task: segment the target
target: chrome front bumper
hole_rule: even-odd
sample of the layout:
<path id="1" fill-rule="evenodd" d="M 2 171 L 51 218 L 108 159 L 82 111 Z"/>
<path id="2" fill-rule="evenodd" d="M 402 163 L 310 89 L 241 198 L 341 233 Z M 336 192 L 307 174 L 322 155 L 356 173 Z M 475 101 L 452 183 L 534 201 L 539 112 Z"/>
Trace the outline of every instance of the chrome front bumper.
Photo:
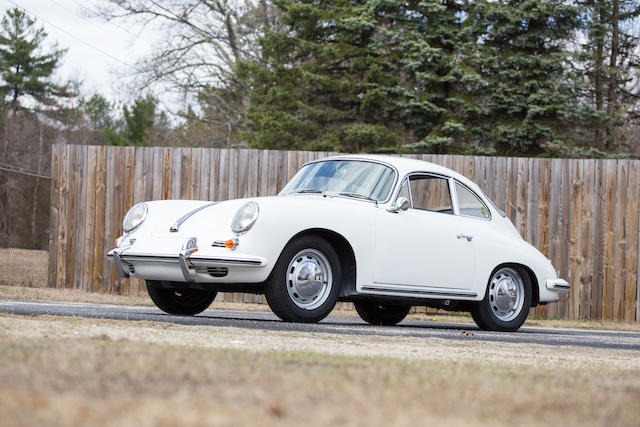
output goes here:
<path id="1" fill-rule="evenodd" d="M 176 269 L 181 272 L 182 276 L 186 282 L 197 282 L 199 272 L 206 272 L 208 268 L 219 268 L 223 267 L 230 268 L 250 268 L 263 267 L 267 264 L 265 259 L 256 257 L 232 257 L 222 256 L 218 257 L 194 256 L 195 251 L 184 250 L 176 255 L 142 254 L 126 251 L 130 248 L 116 249 L 108 251 L 107 258 L 114 263 L 118 274 L 122 278 L 129 278 L 133 266 L 140 264 L 151 265 L 156 265 Z"/>
<path id="2" fill-rule="evenodd" d="M 546 288 L 553 291 L 560 293 L 565 293 L 569 292 L 571 288 L 570 284 L 566 281 L 558 278 L 559 279 L 547 280 L 546 284 Z"/>

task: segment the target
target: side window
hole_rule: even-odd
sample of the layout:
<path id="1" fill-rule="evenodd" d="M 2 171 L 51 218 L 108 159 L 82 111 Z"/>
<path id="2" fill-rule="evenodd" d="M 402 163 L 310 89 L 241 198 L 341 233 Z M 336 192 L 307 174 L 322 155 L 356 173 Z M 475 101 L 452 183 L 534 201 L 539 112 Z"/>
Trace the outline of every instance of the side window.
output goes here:
<path id="1" fill-rule="evenodd" d="M 448 179 L 427 175 L 416 175 L 410 177 L 410 187 L 412 199 L 412 208 L 416 209 L 432 211 L 451 214 L 453 213 L 451 198 L 449 187 Z"/>
<path id="2" fill-rule="evenodd" d="M 457 182 L 456 183 L 456 194 L 457 194 L 459 210 L 461 215 L 489 219 L 489 211 L 485 204 L 471 191 L 466 187 Z"/>
<path id="3" fill-rule="evenodd" d="M 410 202 L 411 201 L 411 197 L 409 191 L 409 189 L 408 180 L 407 180 L 403 182 L 403 183 L 399 193 L 398 194 L 398 198 L 403 197 L 407 198 Z"/>

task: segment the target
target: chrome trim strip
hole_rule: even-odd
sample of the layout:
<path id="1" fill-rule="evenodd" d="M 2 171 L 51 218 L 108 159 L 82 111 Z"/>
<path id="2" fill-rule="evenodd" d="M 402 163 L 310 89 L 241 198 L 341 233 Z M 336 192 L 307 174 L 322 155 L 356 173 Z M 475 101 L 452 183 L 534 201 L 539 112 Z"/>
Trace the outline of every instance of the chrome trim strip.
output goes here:
<path id="1" fill-rule="evenodd" d="M 216 258 L 197 258 L 193 257 L 189 259 L 194 265 L 201 266 L 210 266 L 231 265 L 254 266 L 262 266 L 264 261 L 257 259 L 240 259 L 236 258 L 232 259 Z"/>
<path id="2" fill-rule="evenodd" d="M 218 202 L 212 202 L 207 204 L 206 204 L 199 207 L 191 211 L 184 215 L 180 218 L 170 227 L 169 231 L 172 232 L 178 232 L 181 225 L 189 218 L 196 213 L 202 210 L 211 206 L 220 203 Z"/>
<path id="3" fill-rule="evenodd" d="M 263 260 L 254 258 L 240 259 L 242 258 L 198 258 L 193 256 L 189 258 L 190 263 L 196 266 L 217 266 L 224 265 L 247 266 L 263 266 L 264 264 Z M 178 256 L 161 255 L 159 256 L 153 255 L 148 255 L 144 254 L 136 255 L 130 254 L 132 255 L 123 255 L 123 260 L 126 264 L 128 261 L 135 262 L 153 262 L 176 263 L 180 261 Z"/>
<path id="4" fill-rule="evenodd" d="M 394 288 L 381 286 L 364 285 L 361 290 L 370 292 L 372 291 L 400 294 L 410 294 L 430 296 L 438 296 L 449 297 L 453 296 L 464 297 L 477 297 L 477 293 L 469 291 L 457 291 L 439 290 L 437 291 L 429 289 L 419 288 L 393 287 Z"/>

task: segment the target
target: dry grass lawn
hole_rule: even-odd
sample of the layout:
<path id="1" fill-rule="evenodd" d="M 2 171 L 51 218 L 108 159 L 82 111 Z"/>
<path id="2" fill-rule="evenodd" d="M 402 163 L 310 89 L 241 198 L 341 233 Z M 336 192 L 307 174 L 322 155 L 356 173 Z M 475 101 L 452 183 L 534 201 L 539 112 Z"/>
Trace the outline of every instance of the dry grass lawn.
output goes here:
<path id="1" fill-rule="evenodd" d="M 271 425 L 413 425 L 443 423 L 447 425 L 516 425 L 637 426 L 640 408 L 640 352 L 469 341 L 300 333 L 91 319 L 0 315 L 0 425 L 15 426 L 48 425 L 144 426 Z"/>
<path id="2" fill-rule="evenodd" d="M 0 285 L 22 286 L 33 287 L 41 287 L 47 285 L 48 251 L 19 249 L 11 248 L 0 248 Z"/>

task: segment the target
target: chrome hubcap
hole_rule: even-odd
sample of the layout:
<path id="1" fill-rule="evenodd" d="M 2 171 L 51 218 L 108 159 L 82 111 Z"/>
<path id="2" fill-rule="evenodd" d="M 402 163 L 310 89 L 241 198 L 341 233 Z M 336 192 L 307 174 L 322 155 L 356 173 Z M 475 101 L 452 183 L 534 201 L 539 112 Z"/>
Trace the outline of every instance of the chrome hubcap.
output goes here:
<path id="1" fill-rule="evenodd" d="M 489 290 L 489 301 L 492 311 L 496 317 L 502 321 L 508 321 L 512 320 L 519 315 L 522 309 L 524 301 L 524 287 L 522 279 L 517 271 L 511 268 L 503 268 L 494 274 L 490 283 Z"/>
<path id="2" fill-rule="evenodd" d="M 328 260 L 320 251 L 313 249 L 304 249 L 293 257 L 287 269 L 286 282 L 288 293 L 291 299 L 298 307 L 309 310 L 315 309 L 325 302 L 331 290 L 332 284 L 332 271 Z"/>

